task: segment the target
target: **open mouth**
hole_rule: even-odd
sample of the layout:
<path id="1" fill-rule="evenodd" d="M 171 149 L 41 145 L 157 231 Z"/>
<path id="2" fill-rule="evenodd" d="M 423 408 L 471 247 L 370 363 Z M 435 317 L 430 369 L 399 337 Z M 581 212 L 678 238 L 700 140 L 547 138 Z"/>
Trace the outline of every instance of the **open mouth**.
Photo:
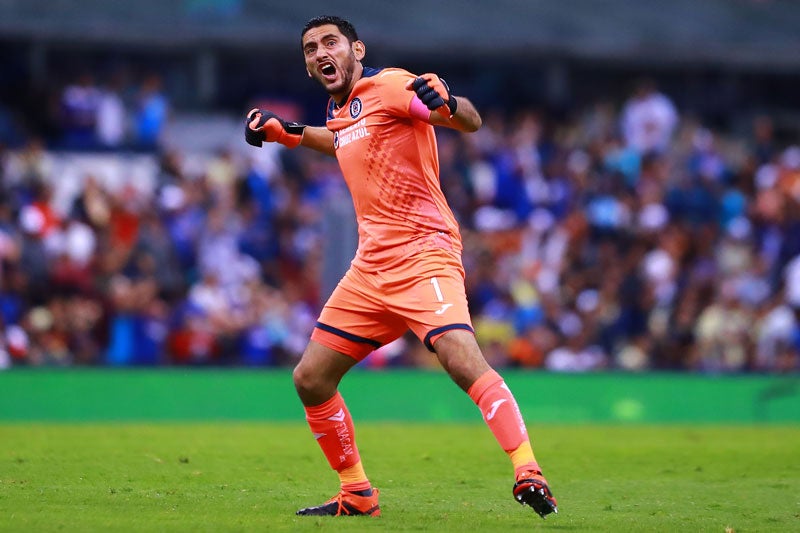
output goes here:
<path id="1" fill-rule="evenodd" d="M 326 78 L 333 78 L 336 74 L 336 70 L 335 66 L 331 63 L 326 62 L 321 64 L 319 68 L 320 73 Z"/>

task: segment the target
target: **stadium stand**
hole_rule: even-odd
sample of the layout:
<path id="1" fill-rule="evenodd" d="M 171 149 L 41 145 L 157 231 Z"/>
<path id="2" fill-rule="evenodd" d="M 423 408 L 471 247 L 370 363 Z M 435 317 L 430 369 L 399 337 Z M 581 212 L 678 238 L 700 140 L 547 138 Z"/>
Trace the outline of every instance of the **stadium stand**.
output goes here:
<path id="1" fill-rule="evenodd" d="M 358 1 L 340 2 L 341 13 L 354 19 L 376 63 L 441 71 L 482 108 L 485 126 L 474 136 L 440 133 L 441 181 L 463 227 L 469 296 L 479 339 L 492 364 L 569 371 L 660 369 L 705 372 L 797 372 L 800 367 L 800 110 L 796 97 L 800 10 L 789 1 L 648 2 L 575 2 L 569 12 L 548 2 L 470 2 L 474 19 L 444 16 L 454 5 L 444 1 L 424 12 L 417 1 L 368 8 Z M 305 78 L 297 47 L 298 29 L 308 17 L 329 10 L 321 1 L 275 7 L 236 0 L 204 2 L 82 2 L 79 10 L 65 3 L 28 0 L 0 4 L 0 257 L 0 314 L 4 339 L 0 365 L 290 365 L 300 356 L 320 305 L 347 264 L 355 243 L 349 201 L 334 161 L 302 150 L 251 149 L 241 139 L 241 114 L 255 102 L 284 110 L 284 116 L 321 124 L 324 100 Z M 432 357 L 411 337 L 374 352 L 365 366 L 432 365 Z"/>

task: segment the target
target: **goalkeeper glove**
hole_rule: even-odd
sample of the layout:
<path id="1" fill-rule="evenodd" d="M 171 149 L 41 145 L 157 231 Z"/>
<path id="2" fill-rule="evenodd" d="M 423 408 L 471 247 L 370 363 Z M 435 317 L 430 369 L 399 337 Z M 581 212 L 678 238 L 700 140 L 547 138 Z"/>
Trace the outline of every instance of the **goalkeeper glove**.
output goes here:
<path id="1" fill-rule="evenodd" d="M 432 111 L 438 111 L 443 115 L 451 117 L 456 113 L 457 105 L 457 100 L 451 94 L 449 87 L 444 79 L 439 78 L 436 74 L 428 73 L 418 77 L 411 81 L 406 85 L 406 89 L 414 91 L 419 99 Z"/>
<path id="2" fill-rule="evenodd" d="M 246 119 L 245 132 L 245 138 L 247 143 L 253 146 L 261 147 L 263 141 L 272 142 L 277 142 L 289 148 L 294 148 L 298 146 L 302 140 L 303 132 L 306 126 L 296 122 L 288 122 L 270 111 L 255 108 L 249 112 Z"/>

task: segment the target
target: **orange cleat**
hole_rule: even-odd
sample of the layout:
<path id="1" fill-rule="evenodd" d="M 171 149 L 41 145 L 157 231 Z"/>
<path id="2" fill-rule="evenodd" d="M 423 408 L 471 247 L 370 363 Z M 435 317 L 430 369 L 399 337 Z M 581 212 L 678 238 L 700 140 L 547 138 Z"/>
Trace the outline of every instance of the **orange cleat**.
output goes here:
<path id="1" fill-rule="evenodd" d="M 297 511 L 296 515 L 313 516 L 371 516 L 376 517 L 381 515 L 380 507 L 378 502 L 379 498 L 379 490 L 373 487 L 371 496 L 363 496 L 346 491 L 342 491 L 322 505 L 314 507 L 305 508 Z"/>

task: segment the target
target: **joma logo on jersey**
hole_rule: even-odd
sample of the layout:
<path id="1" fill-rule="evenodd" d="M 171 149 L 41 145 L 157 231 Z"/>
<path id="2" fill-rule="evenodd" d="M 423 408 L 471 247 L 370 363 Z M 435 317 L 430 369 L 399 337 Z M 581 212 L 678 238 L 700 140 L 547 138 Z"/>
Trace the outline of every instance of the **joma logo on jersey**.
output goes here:
<path id="1" fill-rule="evenodd" d="M 362 103 L 360 99 L 356 97 L 352 100 L 350 104 L 349 109 L 350 114 L 353 119 L 357 118 L 360 114 L 362 110 Z"/>

